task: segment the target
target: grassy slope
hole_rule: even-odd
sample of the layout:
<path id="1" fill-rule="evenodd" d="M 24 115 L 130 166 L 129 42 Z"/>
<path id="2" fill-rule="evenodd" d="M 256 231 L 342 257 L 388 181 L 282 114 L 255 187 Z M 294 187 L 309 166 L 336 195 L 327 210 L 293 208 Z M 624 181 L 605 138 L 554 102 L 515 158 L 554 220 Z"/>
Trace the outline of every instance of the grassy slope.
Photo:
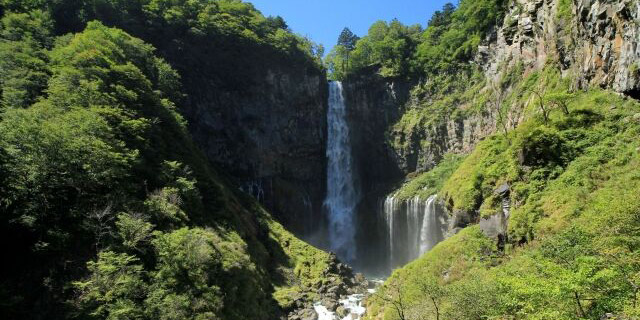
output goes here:
<path id="1" fill-rule="evenodd" d="M 509 228 L 510 245 L 501 253 L 473 226 L 440 244 L 430 252 L 411 264 L 394 272 L 377 297 L 370 299 L 370 318 L 398 319 L 397 309 L 391 304 L 402 298 L 407 319 L 435 319 L 432 297 L 438 302 L 441 319 L 474 319 L 484 317 L 503 319 L 597 319 L 607 312 L 637 316 L 633 298 L 639 264 L 637 259 L 640 204 L 640 182 L 638 169 L 640 164 L 640 103 L 597 88 L 577 93 L 569 101 L 569 116 L 556 107 L 551 113 L 549 122 L 545 123 L 527 89 L 542 83 L 552 90 L 562 90 L 563 84 L 554 68 L 549 67 L 524 79 L 507 99 L 523 103 L 530 118 L 507 135 L 497 134 L 480 143 L 447 180 L 440 191 L 452 208 L 475 212 L 478 216 L 492 214 L 499 210 L 499 201 L 493 197 L 493 189 L 505 182 L 510 183 L 512 192 L 512 212 Z M 400 193 L 414 192 L 415 187 L 405 187 Z M 408 186 L 420 184 L 418 178 Z M 438 283 L 436 290 L 429 283 Z"/>

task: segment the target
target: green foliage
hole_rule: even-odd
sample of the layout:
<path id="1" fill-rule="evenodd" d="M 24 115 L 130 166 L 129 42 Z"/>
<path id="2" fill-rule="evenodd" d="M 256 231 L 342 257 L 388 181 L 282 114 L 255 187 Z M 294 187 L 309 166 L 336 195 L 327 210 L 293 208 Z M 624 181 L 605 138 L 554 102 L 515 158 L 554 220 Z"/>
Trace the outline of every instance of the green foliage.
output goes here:
<path id="1" fill-rule="evenodd" d="M 158 262 L 157 270 L 153 275 L 148 297 L 146 302 L 147 312 L 152 319 L 182 319 L 194 317 L 196 319 L 207 319 L 218 318 L 223 304 L 220 298 L 220 288 L 217 284 L 222 270 L 222 253 L 217 250 L 216 245 L 217 240 L 214 233 L 199 229 L 189 229 L 183 228 L 168 234 L 159 235 L 154 241 L 154 246 L 157 252 Z"/>
<path id="2" fill-rule="evenodd" d="M 495 259 L 494 252 L 494 245 L 491 240 L 485 237 L 478 227 L 471 227 L 463 230 L 458 234 L 439 244 L 430 251 L 417 260 L 400 269 L 394 271 L 392 275 L 372 298 L 368 314 L 372 319 L 377 314 L 384 314 L 384 319 L 398 319 L 396 315 L 398 310 L 388 305 L 392 301 L 398 301 L 401 294 L 404 305 L 404 312 L 408 315 L 407 320 L 427 315 L 429 319 L 436 319 L 434 300 L 438 306 L 441 319 L 474 319 L 465 317 L 457 318 L 462 313 L 475 313 L 485 305 L 480 303 L 482 298 L 488 298 L 493 292 L 493 286 L 484 286 L 480 283 L 471 282 L 463 284 L 458 280 L 462 279 L 473 278 Z M 475 286 L 475 290 L 469 291 L 470 286 Z M 463 303 L 464 309 L 455 303 Z M 490 304 L 491 300 L 487 299 L 484 303 Z M 487 295 L 481 294 L 487 291 Z"/>
<path id="3" fill-rule="evenodd" d="M 452 13 L 448 24 L 429 26 L 423 36 L 423 41 L 417 49 L 417 58 L 423 68 L 429 72 L 453 72 L 472 57 L 489 28 L 499 22 L 502 17 L 505 3 L 501 0 L 488 0 L 486 1 L 461 1 L 456 10 Z M 448 11 L 446 7 L 443 11 Z"/>
<path id="4" fill-rule="evenodd" d="M 119 214 L 115 223 L 118 233 L 122 240 L 122 244 L 126 247 L 130 249 L 140 250 L 142 246 L 146 244 L 151 239 L 152 231 L 154 227 L 151 223 L 145 221 L 143 218 L 124 213 Z"/>
<path id="5" fill-rule="evenodd" d="M 340 41 L 327 57 L 326 63 L 334 79 L 343 79 L 349 74 L 365 67 L 376 64 L 380 66 L 381 75 L 392 77 L 407 75 L 410 70 L 410 59 L 422 29 L 418 26 L 407 27 L 397 20 L 387 23 L 379 20 L 370 27 L 368 35 L 358 40 L 354 46 L 353 41 Z M 353 35 L 349 39 L 354 40 Z"/>
<path id="6" fill-rule="evenodd" d="M 53 23 L 48 14 L 37 10 L 25 14 L 8 13 L 2 17 L 0 28 L 0 91 L 1 95 L 0 104 L 0 109 L 13 108 L 24 108 L 35 102 L 46 86 L 49 77 L 48 60 L 45 49 L 51 47 Z"/>
<path id="7" fill-rule="evenodd" d="M 87 266 L 91 276 L 85 280 L 73 283 L 80 291 L 79 304 L 79 309 L 88 313 L 92 318 L 99 319 L 119 320 L 130 319 L 143 319 L 144 309 L 140 307 L 148 286 L 144 281 L 145 275 L 143 267 L 137 258 L 123 253 L 121 254 L 111 251 L 104 251 L 99 253 L 97 261 L 89 261 Z"/>
<path id="8" fill-rule="evenodd" d="M 603 90 L 593 89 L 581 92 L 569 92 L 565 81 L 561 79 L 552 65 L 515 83 L 511 94 L 506 97 L 509 106 L 525 105 L 528 120 L 506 134 L 495 135 L 482 141 L 462 163 L 443 186 L 441 192 L 451 210 L 463 210 L 478 216 L 492 214 L 500 210 L 501 201 L 497 201 L 494 190 L 503 183 L 509 182 L 511 211 L 506 251 L 500 252 L 469 252 L 463 264 L 439 255 L 438 249 L 448 251 L 459 246 L 457 235 L 441 243 L 417 261 L 395 272 L 385 287 L 395 280 L 399 289 L 398 294 L 406 298 L 406 314 L 427 315 L 427 319 L 435 319 L 432 296 L 420 292 L 419 282 L 440 283 L 437 291 L 440 319 L 600 319 L 604 313 L 612 313 L 623 318 L 632 318 L 638 314 L 637 300 L 639 260 L 638 218 L 640 185 L 637 172 L 640 124 L 633 118 L 640 110 L 638 102 Z M 372 318 L 383 313 L 385 319 L 395 319 L 393 304 L 386 300 L 372 299 Z M 532 89 L 543 91 L 542 100 L 549 107 L 546 122 L 538 109 Z M 431 275 L 429 269 L 439 265 L 439 261 L 446 261 Z M 535 101 L 526 107 L 526 101 Z"/>
<path id="9" fill-rule="evenodd" d="M 441 11 L 436 12 L 424 31 L 419 25 L 405 26 L 395 19 L 389 23 L 378 21 L 371 26 L 367 35 L 358 40 L 353 50 L 340 43 L 335 47 L 325 61 L 334 79 L 343 79 L 349 75 L 372 65 L 378 66 L 380 75 L 387 77 L 407 77 L 421 79 L 435 77 L 439 74 L 448 74 L 471 73 L 470 61 L 489 29 L 501 21 L 506 4 L 504 0 L 462 1 L 456 9 L 451 3 L 446 4 Z M 340 68 L 348 51 L 350 60 L 347 66 Z"/>
<path id="10" fill-rule="evenodd" d="M 572 1 L 568 0 L 559 0 L 557 6 L 557 14 L 559 18 L 564 20 L 563 23 L 568 23 L 572 17 L 573 16 L 572 9 L 572 5 L 573 7 Z"/>
<path id="11" fill-rule="evenodd" d="M 507 152 L 509 145 L 505 138 L 500 136 L 493 136 L 480 143 L 472 154 L 468 156 L 460 166 L 445 183 L 442 189 L 442 194 L 453 210 L 463 210 L 472 211 L 479 208 L 485 198 L 489 197 L 493 194 L 493 190 L 502 183 L 515 180 L 517 176 L 517 162 L 515 158 L 511 153 Z"/>
<path id="12" fill-rule="evenodd" d="M 351 51 L 355 49 L 356 45 L 356 43 L 359 39 L 356 35 L 352 33 L 352 31 L 345 27 L 342 31 L 338 39 L 337 44 L 338 45 L 345 47 L 348 51 Z"/>
<path id="13" fill-rule="evenodd" d="M 412 179 L 398 190 L 395 195 L 398 199 L 405 200 L 418 196 L 425 199 L 431 195 L 435 194 L 442 188 L 444 183 L 459 166 L 464 158 L 463 156 L 453 154 L 449 154 L 444 157 L 436 167 Z"/>
<path id="14" fill-rule="evenodd" d="M 107 21 L 136 29 L 138 23 L 171 24 L 166 30 L 173 37 L 180 27 L 192 37 L 202 37 L 201 30 L 208 29 L 206 37 L 231 37 L 254 41 L 256 36 L 266 43 L 272 28 L 287 40 L 291 54 L 298 54 L 301 46 L 311 46 L 282 30 L 284 22 L 262 17 L 252 6 L 238 1 L 145 2 L 113 1 L 71 2 L 47 2 L 47 10 L 4 15 L 0 32 L 0 69 L 8 71 L 0 76 L 4 110 L 0 119 L 0 202 L 3 239 L 17 242 L 9 254 L 14 258 L 6 263 L 7 281 L 0 284 L 1 312 L 12 318 L 37 317 L 115 319 L 274 319 L 281 312 L 273 298 L 273 285 L 296 290 L 318 281 L 330 257 L 290 235 L 251 200 L 244 199 L 219 178 L 190 140 L 184 119 L 178 114 L 176 103 L 183 101 L 183 78 L 163 59 L 156 57 L 154 47 L 121 30 L 95 22 L 88 23 L 85 31 L 53 39 L 53 22 L 58 30 L 72 30 L 99 13 L 114 19 Z M 253 28 L 254 35 L 237 28 L 238 24 Z M 12 2 L 6 6 L 20 11 L 26 7 Z M 142 14 L 152 14 L 159 20 L 138 19 Z M 198 30 L 191 17 L 201 19 Z M 37 304 L 44 306 L 35 312 L 31 307 Z M 63 8 L 68 19 L 60 20 Z M 282 272 L 292 275 L 283 281 Z"/>

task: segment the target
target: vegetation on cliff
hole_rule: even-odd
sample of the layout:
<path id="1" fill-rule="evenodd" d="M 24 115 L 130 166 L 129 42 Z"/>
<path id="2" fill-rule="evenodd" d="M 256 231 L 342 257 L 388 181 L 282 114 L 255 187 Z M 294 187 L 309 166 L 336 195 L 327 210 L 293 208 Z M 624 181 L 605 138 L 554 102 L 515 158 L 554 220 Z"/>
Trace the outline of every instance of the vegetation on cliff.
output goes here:
<path id="1" fill-rule="evenodd" d="M 558 109 L 552 111 L 547 122 L 541 115 L 536 116 L 505 136 L 498 134 L 483 141 L 446 182 L 441 193 L 452 208 L 488 215 L 499 212 L 502 203 L 495 198 L 493 190 L 503 183 L 510 183 L 512 208 L 506 249 L 500 250 L 474 226 L 438 245 L 435 249 L 410 265 L 395 272 L 387 282 L 379 297 L 372 300 L 373 315 L 383 304 L 385 318 L 397 319 L 398 306 L 388 302 L 402 300 L 405 319 L 414 319 L 410 314 L 443 319 L 475 319 L 479 317 L 500 318 L 511 316 L 526 319 L 599 319 L 605 312 L 637 318 L 637 279 L 640 263 L 637 256 L 639 242 L 637 235 L 640 207 L 637 198 L 640 188 L 637 177 L 640 124 L 640 103 L 605 91 L 593 90 L 577 94 L 569 103 L 569 115 Z M 482 248 L 471 247 L 474 241 L 485 242 Z"/>
<path id="2" fill-rule="evenodd" d="M 402 154 L 428 149 L 439 132 L 468 119 L 484 119 L 491 124 L 493 133 L 481 139 L 469 154 L 453 161 L 451 154 L 445 154 L 424 172 L 409 173 L 409 181 L 393 194 L 403 199 L 437 193 L 450 214 L 463 216 L 474 222 L 504 213 L 505 193 L 496 191 L 506 186 L 509 209 L 508 229 L 499 239 L 487 238 L 481 226 L 472 224 L 412 263 L 395 271 L 382 287 L 368 302 L 368 319 L 604 319 L 635 319 L 639 317 L 638 295 L 640 268 L 638 231 L 640 210 L 638 172 L 640 161 L 640 103 L 631 97 L 583 83 L 577 85 L 580 75 L 556 60 L 554 53 L 543 57 L 546 63 L 535 66 L 504 62 L 494 74 L 477 68 L 471 63 L 481 42 L 469 37 L 470 55 L 464 55 L 450 72 L 463 75 L 467 81 L 455 81 L 456 76 L 442 75 L 447 68 L 424 68 L 402 117 L 388 132 L 388 145 Z M 558 1 L 548 4 L 565 24 L 573 19 L 572 2 Z M 412 52 L 413 57 L 421 56 L 417 46 Z M 460 9 L 472 2 L 461 0 Z M 490 1 L 473 1 L 480 6 Z M 458 56 L 449 50 L 447 57 Z M 504 21 L 505 25 L 518 22 Z M 559 31 L 558 37 L 567 35 Z"/>
<path id="3" fill-rule="evenodd" d="M 427 28 L 423 30 L 420 25 L 406 26 L 396 19 L 390 22 L 378 21 L 371 26 L 367 34 L 358 40 L 352 49 L 340 43 L 334 47 L 325 60 L 332 77 L 336 79 L 343 79 L 349 75 L 369 66 L 375 65 L 379 66 L 379 73 L 385 77 L 422 78 L 426 75 L 434 75 L 438 73 L 451 74 L 470 71 L 468 63 L 476 52 L 479 44 L 485 37 L 490 28 L 496 25 L 503 16 L 505 0 L 484 0 L 482 1 L 461 1 L 456 9 L 451 3 L 445 5 L 441 11 L 436 12 L 427 24 Z"/>
<path id="4" fill-rule="evenodd" d="M 522 108 L 519 112 L 526 120 L 513 129 L 503 131 L 498 123 L 496 133 L 480 142 L 451 175 L 429 184 L 442 188 L 432 191 L 441 195 L 450 212 L 467 212 L 475 221 L 502 212 L 503 200 L 494 190 L 507 183 L 510 190 L 510 216 L 506 242 L 496 246 L 495 240 L 486 238 L 476 225 L 445 241 L 416 261 L 394 273 L 379 293 L 370 300 L 372 319 L 379 313 L 386 319 L 476 319 L 480 318 L 557 319 L 599 319 L 608 312 L 630 320 L 638 316 L 637 296 L 639 265 L 638 214 L 640 207 L 637 196 L 640 192 L 637 169 L 639 164 L 640 103 L 616 93 L 596 88 L 572 92 L 567 78 L 562 78 L 557 65 L 550 63 L 542 70 L 532 72 L 514 84 L 502 105 L 506 108 Z M 419 183 L 419 178 L 405 186 L 400 193 L 416 194 L 416 188 L 407 187 Z M 432 176 L 441 169 L 437 166 Z"/>

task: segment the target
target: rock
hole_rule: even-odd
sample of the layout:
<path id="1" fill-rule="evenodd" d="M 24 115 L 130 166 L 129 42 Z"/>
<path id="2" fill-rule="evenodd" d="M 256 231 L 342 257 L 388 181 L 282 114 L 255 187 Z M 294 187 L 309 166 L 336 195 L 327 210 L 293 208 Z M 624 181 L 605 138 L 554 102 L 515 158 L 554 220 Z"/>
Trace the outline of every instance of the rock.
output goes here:
<path id="1" fill-rule="evenodd" d="M 327 293 L 330 294 L 334 295 L 339 296 L 345 295 L 347 292 L 343 284 L 339 284 L 331 287 L 327 290 Z"/>
<path id="2" fill-rule="evenodd" d="M 322 305 L 323 305 L 330 311 L 335 312 L 339 305 L 338 301 L 330 299 L 325 299 L 322 301 Z"/>
<path id="3" fill-rule="evenodd" d="M 339 318 L 343 318 L 347 316 L 348 315 L 348 311 L 345 307 L 341 305 L 336 310 L 336 315 L 340 316 L 339 317 Z"/>
<path id="4" fill-rule="evenodd" d="M 181 110 L 188 121 L 194 140 L 210 161 L 218 166 L 227 174 L 240 184 L 242 190 L 254 197 L 291 231 L 299 235 L 309 226 L 309 222 L 322 215 L 322 203 L 324 196 L 326 140 L 326 105 L 328 97 L 328 88 L 324 73 L 320 70 L 281 63 L 270 63 L 252 73 L 245 81 L 247 85 L 240 90 L 217 87 L 210 80 L 198 78 L 202 73 L 184 75 L 187 82 L 200 85 L 185 86 L 189 98 Z"/>
<path id="5" fill-rule="evenodd" d="M 532 17 L 525 17 L 520 20 L 520 28 L 521 28 L 523 33 L 526 34 L 532 34 L 533 32 L 533 22 L 531 18 Z"/>
<path id="6" fill-rule="evenodd" d="M 613 314 L 611 313 L 607 313 L 603 315 L 600 319 L 601 320 L 615 319 L 619 319 L 622 320 Z"/>
<path id="7" fill-rule="evenodd" d="M 302 309 L 289 315 L 287 320 L 315 320 L 319 319 L 317 314 L 313 308 L 305 308 L 307 309 Z"/>
<path id="8" fill-rule="evenodd" d="M 510 186 L 508 183 L 504 183 L 495 190 L 494 191 L 495 194 L 502 196 L 508 196 L 508 195 L 510 191 Z"/>

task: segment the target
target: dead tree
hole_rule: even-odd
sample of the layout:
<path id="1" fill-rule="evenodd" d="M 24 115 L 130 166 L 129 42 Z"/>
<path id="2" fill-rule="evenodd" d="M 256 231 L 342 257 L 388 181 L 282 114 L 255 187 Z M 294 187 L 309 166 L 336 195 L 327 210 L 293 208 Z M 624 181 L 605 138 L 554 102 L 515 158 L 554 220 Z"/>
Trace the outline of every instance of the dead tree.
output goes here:
<path id="1" fill-rule="evenodd" d="M 549 119 L 549 109 L 545 107 L 545 103 L 544 99 L 545 95 L 546 87 L 542 86 L 543 87 L 539 87 L 532 89 L 532 93 L 536 95 L 538 99 L 538 103 L 539 107 L 542 112 L 545 123 L 546 124 L 548 123 Z"/>
<path id="2" fill-rule="evenodd" d="M 493 94 L 493 104 L 495 109 L 497 113 L 497 117 L 498 117 L 497 121 L 502 127 L 505 138 L 510 145 L 511 143 L 508 135 L 507 116 L 508 110 L 503 110 L 502 104 L 504 100 L 506 94 L 505 90 L 501 90 L 501 88 L 498 88 L 492 81 L 491 87 Z"/>

